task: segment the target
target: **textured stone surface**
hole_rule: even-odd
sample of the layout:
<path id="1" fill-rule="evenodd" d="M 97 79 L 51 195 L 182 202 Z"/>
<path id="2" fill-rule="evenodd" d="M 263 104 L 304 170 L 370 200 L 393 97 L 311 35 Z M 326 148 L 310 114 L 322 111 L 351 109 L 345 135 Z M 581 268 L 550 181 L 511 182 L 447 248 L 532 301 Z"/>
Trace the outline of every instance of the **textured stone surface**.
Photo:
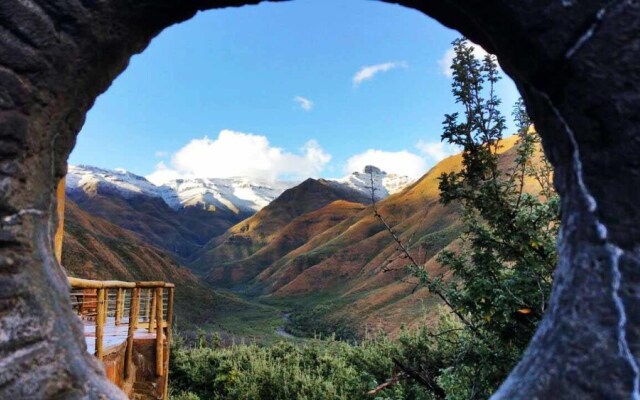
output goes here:
<path id="1" fill-rule="evenodd" d="M 524 358 L 494 398 L 502 399 L 638 398 L 638 355 L 640 340 L 640 270 L 640 157 L 640 6 L 636 0 L 404 0 L 395 2 L 423 11 L 496 53 L 505 71 L 514 78 L 543 137 L 544 148 L 556 168 L 556 186 L 562 196 L 563 226 L 559 245 L 562 254 L 549 311 Z M 101 367 L 82 350 L 81 330 L 70 310 L 65 277 L 53 255 L 52 233 L 56 225 L 55 184 L 65 174 L 66 162 L 86 113 L 96 98 L 126 66 L 131 55 L 143 50 L 164 27 L 188 19 L 200 10 L 260 2 L 226 0 L 1 0 L 0 5 L 0 398 L 123 398 L 106 380 Z"/>

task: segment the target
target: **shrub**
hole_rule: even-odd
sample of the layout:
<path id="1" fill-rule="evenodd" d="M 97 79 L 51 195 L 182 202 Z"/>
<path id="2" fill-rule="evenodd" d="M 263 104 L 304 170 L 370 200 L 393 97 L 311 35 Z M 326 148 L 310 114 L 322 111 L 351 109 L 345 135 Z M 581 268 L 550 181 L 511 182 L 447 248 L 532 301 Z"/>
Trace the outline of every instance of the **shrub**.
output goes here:
<path id="1" fill-rule="evenodd" d="M 173 399 L 188 400 L 203 399 L 338 400 L 354 400 L 363 399 L 393 400 L 400 399 L 427 400 L 433 397 L 412 380 L 404 380 L 381 391 L 374 396 L 366 394 L 397 373 L 392 359 L 401 355 L 419 352 L 424 341 L 420 332 L 403 333 L 403 340 L 394 341 L 381 334 L 364 340 L 356 345 L 334 340 L 310 340 L 300 344 L 282 342 L 266 347 L 255 345 L 234 345 L 224 349 L 176 347 L 172 349 L 171 372 L 170 379 Z"/>

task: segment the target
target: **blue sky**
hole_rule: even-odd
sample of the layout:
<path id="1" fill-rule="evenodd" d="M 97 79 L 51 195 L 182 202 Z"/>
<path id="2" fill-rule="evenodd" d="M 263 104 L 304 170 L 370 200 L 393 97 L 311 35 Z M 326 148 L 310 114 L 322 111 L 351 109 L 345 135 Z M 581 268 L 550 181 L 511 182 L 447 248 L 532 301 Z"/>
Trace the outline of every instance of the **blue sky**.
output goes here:
<path id="1" fill-rule="evenodd" d="M 224 177 L 234 175 L 246 175 L 267 179 L 289 179 L 307 176 L 338 177 L 371 162 L 391 172 L 416 175 L 422 173 L 451 150 L 438 145 L 444 113 L 455 110 L 443 60 L 457 34 L 418 12 L 395 5 L 363 0 L 298 0 L 294 1 L 204 12 L 189 21 L 164 30 L 142 54 L 133 57 L 128 68 L 98 100 L 88 116 L 69 161 L 73 164 L 89 164 L 111 169 L 121 168 L 159 180 L 182 176 Z M 498 91 L 505 101 L 504 112 L 509 113 L 518 93 L 506 77 Z"/>

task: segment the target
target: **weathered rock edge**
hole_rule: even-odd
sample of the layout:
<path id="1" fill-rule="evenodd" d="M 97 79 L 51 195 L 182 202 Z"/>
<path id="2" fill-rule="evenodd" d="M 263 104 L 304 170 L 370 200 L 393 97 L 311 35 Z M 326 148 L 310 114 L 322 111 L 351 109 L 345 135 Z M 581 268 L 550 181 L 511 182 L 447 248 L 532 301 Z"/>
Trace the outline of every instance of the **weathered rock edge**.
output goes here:
<path id="1" fill-rule="evenodd" d="M 558 241 L 561 255 L 549 311 L 524 357 L 494 397 L 500 399 L 639 398 L 640 290 L 640 157 L 640 6 L 636 0 L 437 0 L 394 1 L 419 10 L 454 28 L 497 55 L 504 70 L 515 80 L 543 138 L 544 149 L 555 167 L 557 188 L 562 196 L 562 233 Z M 67 159 L 87 111 L 96 99 L 126 67 L 130 56 L 143 51 L 151 39 L 169 25 L 189 19 L 199 10 L 258 3 L 258 0 L 0 0 L 0 398 L 124 398 L 105 378 L 101 366 L 84 351 L 80 326 L 72 314 L 64 275 L 53 255 L 51 232 L 55 224 L 55 184 L 65 173 Z"/>

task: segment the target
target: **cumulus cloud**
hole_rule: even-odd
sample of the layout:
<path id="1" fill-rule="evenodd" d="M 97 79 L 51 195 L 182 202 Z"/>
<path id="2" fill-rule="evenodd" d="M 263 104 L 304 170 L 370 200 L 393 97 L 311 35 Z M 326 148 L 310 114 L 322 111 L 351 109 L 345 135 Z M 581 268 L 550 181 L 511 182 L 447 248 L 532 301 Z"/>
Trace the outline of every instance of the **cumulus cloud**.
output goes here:
<path id="1" fill-rule="evenodd" d="M 388 62 L 386 63 L 362 67 L 353 77 L 353 83 L 355 87 L 359 86 L 362 82 L 373 79 L 377 74 L 387 72 L 394 69 L 401 68 L 407 68 L 408 66 L 407 61 L 400 61 L 398 62 Z"/>
<path id="2" fill-rule="evenodd" d="M 157 151 L 154 153 L 155 157 L 160 158 L 166 157 L 170 154 L 168 152 L 164 151 Z"/>
<path id="3" fill-rule="evenodd" d="M 172 179 L 183 178 L 225 178 L 240 176 L 272 181 L 282 177 L 291 178 L 303 178 L 317 176 L 331 159 L 331 155 L 327 154 L 315 140 L 308 141 L 297 154 L 292 153 L 271 145 L 265 136 L 245 133 L 228 130 L 222 130 L 216 139 L 211 139 L 207 137 L 192 140 L 172 156 L 170 166 L 160 162 L 153 173 L 146 178 L 156 184 L 162 184 Z"/>
<path id="4" fill-rule="evenodd" d="M 296 96 L 295 98 L 294 96 L 294 100 L 303 110 L 307 111 L 311 111 L 312 110 L 314 106 L 314 102 L 311 100 L 301 96 Z"/>
<path id="5" fill-rule="evenodd" d="M 432 142 L 428 142 L 421 140 L 416 144 L 416 147 L 422 154 L 426 156 L 434 162 L 438 162 L 452 155 L 460 152 L 461 150 L 455 146 L 450 144 L 439 141 Z"/>
<path id="6" fill-rule="evenodd" d="M 156 166 L 155 171 L 151 174 L 146 176 L 146 179 L 155 184 L 160 185 L 169 181 L 183 177 L 179 172 L 166 166 L 165 162 L 159 162 Z"/>
<path id="7" fill-rule="evenodd" d="M 348 159 L 345 169 L 345 173 L 351 173 L 357 171 L 363 171 L 365 166 L 372 165 L 377 167 L 389 173 L 394 173 L 408 176 L 412 178 L 417 178 L 421 176 L 426 172 L 427 166 L 426 160 L 418 155 L 405 150 L 396 152 L 393 152 L 371 149 L 362 153 L 355 155 Z"/>
<path id="8" fill-rule="evenodd" d="M 450 47 L 445 53 L 439 61 L 438 59 L 438 64 L 440 67 L 442 73 L 449 78 L 453 76 L 451 68 L 453 61 L 455 57 L 455 51 L 453 47 Z M 488 53 L 479 45 L 472 42 L 468 42 L 474 47 L 473 53 L 476 58 L 482 61 Z"/>

